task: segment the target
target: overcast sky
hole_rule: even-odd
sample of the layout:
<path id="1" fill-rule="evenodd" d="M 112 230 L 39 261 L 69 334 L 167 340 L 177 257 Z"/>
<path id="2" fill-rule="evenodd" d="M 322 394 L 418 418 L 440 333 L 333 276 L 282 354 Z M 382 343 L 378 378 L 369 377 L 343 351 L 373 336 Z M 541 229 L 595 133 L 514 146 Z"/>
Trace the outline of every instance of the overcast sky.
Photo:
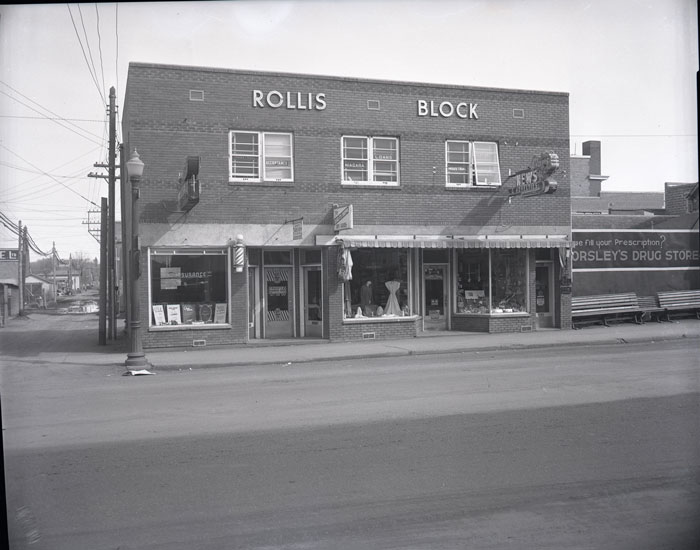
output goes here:
<path id="1" fill-rule="evenodd" d="M 592 138 L 602 141 L 602 172 L 610 177 L 603 190 L 663 192 L 664 182 L 694 182 L 698 180 L 696 74 L 698 67 L 698 24 L 696 0 L 602 0 L 582 1 L 542 0 L 314 0 L 64 4 L 21 4 L 0 6 L 0 211 L 16 223 L 21 220 L 41 250 L 50 251 L 53 240 L 61 258 L 76 253 L 98 258 L 100 246 L 88 231 L 88 210 L 96 210 L 108 192 L 105 179 L 87 178 L 88 172 L 103 172 L 92 165 L 107 162 L 107 105 L 110 86 L 117 89 L 117 108 L 122 108 L 128 63 L 133 61 L 383 79 L 566 92 L 570 94 L 571 153 L 581 153 L 581 143 Z M 17 239 L 0 224 L 0 248 L 17 247 Z"/>

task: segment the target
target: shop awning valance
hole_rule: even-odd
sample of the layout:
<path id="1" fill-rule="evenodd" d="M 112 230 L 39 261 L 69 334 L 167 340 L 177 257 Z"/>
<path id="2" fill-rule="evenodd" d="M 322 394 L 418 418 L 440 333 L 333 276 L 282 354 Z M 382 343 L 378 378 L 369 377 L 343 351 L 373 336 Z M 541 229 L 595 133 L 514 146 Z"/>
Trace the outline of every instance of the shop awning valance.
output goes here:
<path id="1" fill-rule="evenodd" d="M 456 248 L 460 249 L 471 248 L 568 248 L 572 247 L 572 241 L 563 236 L 535 236 L 525 235 L 457 237 L 427 237 L 413 236 L 409 237 L 387 236 L 351 236 L 336 237 L 336 242 L 346 248 Z"/>

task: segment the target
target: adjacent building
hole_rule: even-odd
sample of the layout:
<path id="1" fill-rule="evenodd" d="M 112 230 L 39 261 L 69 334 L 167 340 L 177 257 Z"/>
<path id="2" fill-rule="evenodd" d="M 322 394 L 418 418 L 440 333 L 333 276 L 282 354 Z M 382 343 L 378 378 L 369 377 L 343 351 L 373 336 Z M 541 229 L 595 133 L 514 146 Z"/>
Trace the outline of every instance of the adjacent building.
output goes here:
<path id="1" fill-rule="evenodd" d="M 567 93 L 487 88 L 135 63 L 129 69 L 123 117 L 125 151 L 137 150 L 145 166 L 139 202 L 140 277 L 137 290 L 141 301 L 143 340 L 146 347 L 238 344 L 264 339 L 321 338 L 333 341 L 365 340 L 415 336 L 424 331 L 522 332 L 545 327 L 570 328 L 571 190 L 569 180 L 569 98 Z"/>
<path id="2" fill-rule="evenodd" d="M 572 229 L 575 246 L 573 252 L 573 289 L 576 296 L 631 292 L 641 295 L 651 295 L 664 291 L 700 289 L 700 254 L 698 238 L 698 183 L 666 182 L 663 192 L 605 192 L 600 185 L 608 176 L 601 176 L 601 144 L 597 140 L 583 143 L 583 155 L 572 156 Z"/>

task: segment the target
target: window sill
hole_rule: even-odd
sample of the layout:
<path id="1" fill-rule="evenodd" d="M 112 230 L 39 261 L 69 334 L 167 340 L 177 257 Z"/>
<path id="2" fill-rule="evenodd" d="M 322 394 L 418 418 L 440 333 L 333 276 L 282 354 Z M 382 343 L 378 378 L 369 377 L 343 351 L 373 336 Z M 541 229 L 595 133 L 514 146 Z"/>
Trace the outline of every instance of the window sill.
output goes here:
<path id="1" fill-rule="evenodd" d="M 398 316 L 376 317 L 345 318 L 343 321 L 344 324 L 354 324 L 363 323 L 372 324 L 377 323 L 400 322 L 408 322 L 415 321 L 421 317 L 417 315 L 412 315 L 410 316 Z"/>
<path id="2" fill-rule="evenodd" d="M 497 185 L 479 185 L 475 186 L 473 185 L 461 187 L 453 186 L 445 186 L 445 190 L 449 191 L 462 192 L 472 192 L 476 190 L 487 191 L 497 191 L 501 189 L 503 185 Z"/>
<path id="3" fill-rule="evenodd" d="M 232 328 L 230 324 L 215 324 L 211 323 L 209 324 L 201 324 L 195 325 L 191 324 L 171 325 L 155 325 L 149 326 L 148 331 L 153 332 L 187 330 L 215 330 L 230 329 Z"/>
<path id="4" fill-rule="evenodd" d="M 532 315 L 528 312 L 511 312 L 489 313 L 471 313 L 465 312 L 463 313 L 453 313 L 453 316 L 458 317 L 522 317 L 529 317 Z"/>
<path id="5" fill-rule="evenodd" d="M 264 187 L 292 187 L 295 185 L 294 181 L 247 181 L 229 180 L 228 184 L 232 186 L 241 186 Z"/>
<path id="6" fill-rule="evenodd" d="M 341 182 L 341 187 L 349 189 L 351 188 L 366 189 L 381 189 L 400 190 L 402 185 L 391 183 L 393 184 L 371 183 L 367 182 L 361 183 L 351 183 Z"/>

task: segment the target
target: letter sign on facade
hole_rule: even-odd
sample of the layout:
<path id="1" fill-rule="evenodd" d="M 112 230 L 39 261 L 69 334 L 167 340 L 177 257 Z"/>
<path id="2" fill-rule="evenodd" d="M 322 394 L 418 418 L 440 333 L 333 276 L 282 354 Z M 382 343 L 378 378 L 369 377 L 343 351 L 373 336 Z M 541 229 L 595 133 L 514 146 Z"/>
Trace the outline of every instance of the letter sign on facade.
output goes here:
<path id="1" fill-rule="evenodd" d="M 252 95 L 252 106 L 255 108 L 263 108 L 268 107 L 274 109 L 284 107 L 290 110 L 316 110 L 320 111 L 326 109 L 325 93 L 282 92 L 275 90 L 265 92 L 261 90 L 253 90 Z"/>
<path id="2" fill-rule="evenodd" d="M 444 101 L 437 103 L 434 101 L 423 100 L 417 100 L 417 114 L 421 117 L 427 116 L 449 118 L 453 116 L 464 119 L 479 119 L 476 109 L 478 105 L 477 103 L 460 102 L 456 104 L 449 101 Z"/>

